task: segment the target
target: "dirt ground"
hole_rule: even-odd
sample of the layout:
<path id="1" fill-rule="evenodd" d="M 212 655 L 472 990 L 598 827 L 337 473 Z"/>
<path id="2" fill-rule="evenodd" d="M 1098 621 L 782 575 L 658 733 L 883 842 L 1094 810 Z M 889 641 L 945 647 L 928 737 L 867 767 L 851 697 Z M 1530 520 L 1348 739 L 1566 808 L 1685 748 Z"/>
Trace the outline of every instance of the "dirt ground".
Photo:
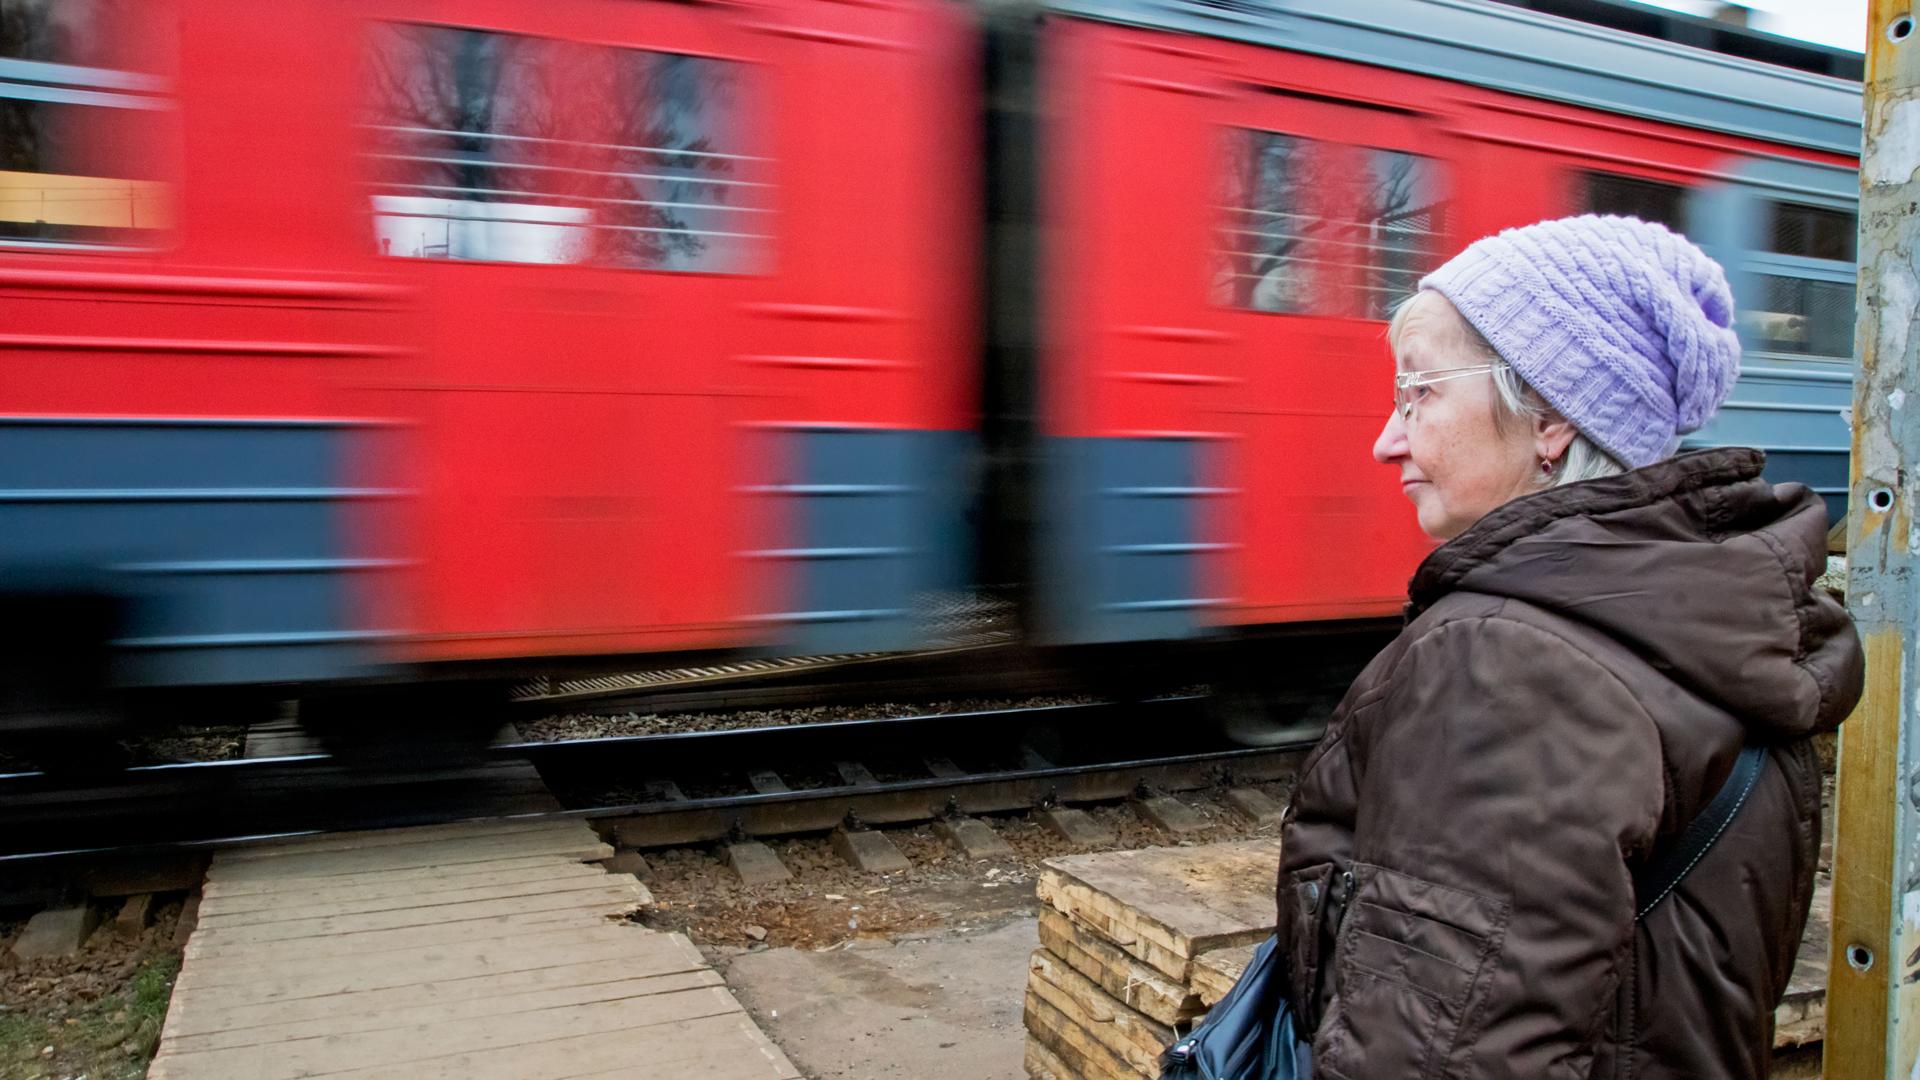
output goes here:
<path id="1" fill-rule="evenodd" d="M 913 866 L 910 870 L 881 875 L 866 874 L 847 865 L 832 850 L 829 837 L 802 837 L 768 843 L 795 878 L 791 883 L 748 889 L 724 862 L 718 846 L 674 849 L 645 853 L 653 872 L 647 883 L 656 903 L 640 917 L 648 926 L 685 931 L 700 945 L 757 948 L 789 946 L 817 950 L 861 939 L 878 939 L 1005 917 L 1034 909 L 1034 877 L 1042 860 L 1079 851 L 1044 828 L 1033 814 L 1014 814 L 986 819 L 1015 852 L 1012 858 L 969 862 L 935 833 L 931 825 L 885 831 Z M 1179 842 L 1191 844 L 1272 835 L 1278 827 L 1252 827 L 1225 809 L 1206 792 L 1180 796 L 1209 820 L 1208 828 Z M 1167 844 L 1167 835 L 1143 821 L 1130 806 L 1121 804 L 1089 808 L 1092 817 L 1115 833 L 1114 850 Z M 1258 785 L 1279 802 L 1287 798 L 1284 784 Z"/>
<path id="2" fill-rule="evenodd" d="M 1023 1031 L 990 1008 L 982 989 L 1022 986 L 1027 950 L 1023 928 L 1035 908 L 1034 881 L 1041 861 L 1074 851 L 1027 813 L 988 819 L 1015 852 L 1012 858 L 968 862 L 927 827 L 886 830 L 913 868 L 889 875 L 864 875 L 834 856 L 827 838 L 809 837 L 769 843 L 795 877 L 791 883 L 750 890 L 722 862 L 717 848 L 685 848 L 647 853 L 656 905 L 641 918 L 649 925 L 685 931 L 715 957 L 760 1021 L 804 1068 L 811 1062 L 822 1076 L 858 1078 L 914 1075 L 895 1053 L 917 1048 L 932 1062 L 959 1042 L 998 1060 L 1018 1051 Z M 1253 828 L 1218 804 L 1216 791 L 1179 795 L 1210 819 L 1208 830 L 1174 842 L 1125 804 L 1094 807 L 1088 812 L 1117 836 L 1110 849 L 1204 843 L 1275 834 L 1276 828 Z M 919 989 L 943 1004 L 906 1006 L 883 992 L 926 961 L 946 971 Z M 1779 1054 L 1769 1080 L 1818 1080 L 1822 1072 L 1818 1045 Z M 964 938 L 1022 937 L 1005 948 L 974 948 L 964 965 L 951 952 Z M 838 1025 L 830 1038 L 808 1028 L 808 1016 Z M 810 993 L 807 986 L 841 984 L 845 993 Z M 1263 785 L 1267 794 L 1284 803 L 1286 785 Z M 902 967 L 884 979 L 878 967 Z"/>
<path id="3" fill-rule="evenodd" d="M 109 918 L 74 958 L 20 961 L 11 949 L 30 912 L 0 913 L 0 1080 L 134 1080 L 143 1076 L 158 1041 L 180 955 L 172 940 L 184 898 L 177 895 L 156 906 L 154 920 L 136 939 L 115 935 Z"/>

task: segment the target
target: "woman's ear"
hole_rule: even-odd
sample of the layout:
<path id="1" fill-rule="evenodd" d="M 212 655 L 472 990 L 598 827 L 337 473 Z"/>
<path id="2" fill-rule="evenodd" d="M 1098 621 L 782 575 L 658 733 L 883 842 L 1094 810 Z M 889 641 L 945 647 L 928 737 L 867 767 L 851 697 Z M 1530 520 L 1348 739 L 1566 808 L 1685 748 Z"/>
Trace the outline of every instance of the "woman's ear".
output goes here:
<path id="1" fill-rule="evenodd" d="M 1533 417 L 1533 435 L 1535 454 L 1539 459 L 1558 464 L 1577 434 L 1577 429 L 1568 421 L 1556 412 L 1549 411 Z"/>

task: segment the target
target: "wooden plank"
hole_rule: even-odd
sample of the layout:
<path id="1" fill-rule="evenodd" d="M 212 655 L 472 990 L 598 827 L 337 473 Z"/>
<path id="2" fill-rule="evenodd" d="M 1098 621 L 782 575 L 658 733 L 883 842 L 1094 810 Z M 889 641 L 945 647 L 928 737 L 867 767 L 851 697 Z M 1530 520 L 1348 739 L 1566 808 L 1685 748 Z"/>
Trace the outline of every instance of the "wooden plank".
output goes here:
<path id="1" fill-rule="evenodd" d="M 1201 1002 L 1209 1008 L 1227 994 L 1251 961 L 1258 945 L 1243 945 L 1209 952 L 1196 959 L 1192 966 L 1192 987 Z"/>
<path id="2" fill-rule="evenodd" d="M 222 1025 L 219 1029 L 195 1033 L 169 1031 L 162 1044 L 178 1054 L 274 1044 L 312 1038 L 330 1038 L 555 1009 L 703 989 L 721 985 L 721 980 L 710 970 L 655 977 L 619 978 L 618 964 L 598 964 L 596 980 L 514 991 L 499 985 L 501 979 L 472 980 L 485 985 L 488 992 L 451 998 L 422 995 L 420 986 L 387 993 L 384 1007 L 366 1000 L 377 995 L 349 995 L 344 999 L 319 999 L 329 1006 L 316 1015 L 259 1025 Z"/>
<path id="3" fill-rule="evenodd" d="M 604 879 L 606 872 L 600 864 L 544 859 L 534 864 L 436 877 L 387 880 L 398 875 L 377 875 L 364 884 L 301 889 L 294 893 L 231 893 L 211 886 L 202 893 L 202 911 L 208 914 L 232 915 L 245 912 L 280 909 L 288 905 L 346 904 L 395 898 L 419 897 L 423 899 L 484 889 Z M 484 868 L 494 864 L 476 864 Z"/>
<path id="4" fill-rule="evenodd" d="M 1797 961 L 1782 1001 L 1776 1008 L 1774 1045 L 1776 1049 L 1804 1046 L 1823 1041 L 1825 1031 L 1825 1005 L 1832 894 L 1831 881 L 1823 878 L 1817 885 Z"/>
<path id="5" fill-rule="evenodd" d="M 718 974 L 703 966 L 690 965 L 676 971 L 627 971 L 621 957 L 602 954 L 590 959 L 469 978 L 327 994 L 304 994 L 263 1001 L 250 1000 L 241 995 L 247 987 L 216 987 L 203 992 L 182 991 L 168 1015 L 165 1034 L 169 1040 L 321 1022 L 347 1028 L 363 1019 L 381 1020 L 404 1010 L 429 1005 L 457 1008 L 466 1003 L 564 991 L 619 982 L 633 982 L 634 996 L 723 984 Z"/>
<path id="6" fill-rule="evenodd" d="M 1037 950 L 1030 958 L 1029 991 L 1051 1004 L 1136 1068 L 1146 1071 L 1175 1037 L 1172 1030 L 1124 1004 L 1044 950 Z"/>
<path id="7" fill-rule="evenodd" d="M 1271 934 L 1275 917 L 1272 884 L 1278 863 L 1278 840 L 1265 839 L 1219 844 L 1109 852 L 1052 859 L 1044 863 L 1037 890 L 1042 900 L 1180 983 L 1188 982 L 1191 958 L 1209 950 L 1259 942 Z"/>
<path id="8" fill-rule="evenodd" d="M 284 1080 L 429 1060 L 457 1048 L 472 1054 L 583 1035 L 606 1036 L 633 1028 L 679 1025 L 698 1018 L 742 1012 L 738 1003 L 722 988 L 705 988 L 505 1016 L 442 1020 L 401 1028 L 297 1039 L 272 1044 L 170 1054 L 155 1060 L 149 1080 L 180 1076 L 231 1076 L 257 1080 Z"/>
<path id="9" fill-rule="evenodd" d="M 198 944 L 186 953 L 191 957 L 226 962 L 230 960 L 287 963 L 310 957 L 368 955 L 430 943 L 456 948 L 466 941 L 509 943 L 531 929 L 616 923 L 627 919 L 633 913 L 627 905 L 604 902 L 560 906 L 458 921 L 431 920 L 423 923 L 348 933 L 325 933 L 259 938 L 243 936 L 258 931 L 271 932 L 273 928 L 248 927 L 224 932 L 210 930 L 194 936 Z"/>
<path id="10" fill-rule="evenodd" d="M 203 901 L 199 917 L 201 926 L 224 928 L 349 915 L 366 915 L 404 910 L 444 910 L 456 916 L 463 906 L 488 901 L 506 901 L 542 896 L 553 896 L 618 888 L 640 898 L 643 905 L 651 902 L 651 893 L 629 875 L 612 875 L 592 870 L 587 874 L 558 880 L 523 881 L 440 892 L 348 900 L 322 898 L 313 903 L 300 903 L 293 897 L 285 897 L 280 905 L 267 906 L 256 903 L 250 909 L 232 910 L 222 904 Z"/>
<path id="11" fill-rule="evenodd" d="M 306 1015 L 313 999 L 373 999 L 386 992 L 455 997 L 464 992 L 486 992 L 489 986 L 529 988 L 587 976 L 594 966 L 614 967 L 622 974 L 654 976 L 703 969 L 705 961 L 684 936 L 621 928 L 610 934 L 598 927 L 591 934 L 537 935 L 503 950 L 486 947 L 451 954 L 441 946 L 379 956 L 374 963 L 364 958 L 327 959 L 265 970 L 243 966 L 226 973 L 199 963 L 187 965 L 179 975 L 169 1021 L 184 1013 L 182 1033 L 211 1030 L 201 1011 L 223 1015 L 235 1023 L 272 1022 L 273 1018 Z"/>
<path id="12" fill-rule="evenodd" d="M 1106 992 L 1162 1024 L 1174 1025 L 1205 1011 L 1200 999 L 1186 987 L 1173 982 L 1155 969 L 1050 908 L 1040 910 L 1037 933 L 1043 948 L 1101 986 Z"/>
<path id="13" fill-rule="evenodd" d="M 630 1050 L 630 1058 L 645 1055 L 648 1067 L 676 1067 L 685 1063 L 703 1080 L 803 1080 L 800 1073 L 776 1044 L 748 1017 L 715 1017 L 709 1020 L 694 1020 L 701 1030 L 687 1031 L 687 1036 L 708 1040 L 695 1049 L 662 1046 L 663 1052 L 649 1044 Z M 564 1080 L 633 1080 L 635 1063 L 626 1061 L 617 1067 L 581 1074 L 568 1074 Z M 529 1080 L 525 1068 L 511 1072 L 502 1072 L 481 1080 Z M 409 1076 L 395 1080 L 414 1080 Z"/>
<path id="14" fill-rule="evenodd" d="M 651 896 L 629 877 L 624 885 L 610 876 L 605 883 L 587 889 L 452 903 L 444 905 L 383 910 L 354 914 L 325 915 L 221 926 L 201 923 L 194 936 L 225 946 L 366 933 L 564 909 L 580 909 L 618 913 L 639 907 Z"/>
<path id="15" fill-rule="evenodd" d="M 511 856 L 454 865 L 347 873 L 320 878 L 256 876 L 248 880 L 221 881 L 209 880 L 202 883 L 202 896 L 236 897 L 245 896 L 277 897 L 288 892 L 302 895 L 319 894 L 322 890 L 362 888 L 403 889 L 408 887 L 435 888 L 464 879 L 524 870 L 550 869 L 555 870 L 598 869 L 599 864 L 571 858 L 540 853 L 532 855 Z"/>
<path id="16" fill-rule="evenodd" d="M 301 878 L 316 878 L 394 870 L 452 866 L 530 855 L 543 855 L 580 861 L 595 861 L 611 857 L 614 849 L 608 844 L 537 834 L 518 837 L 498 837 L 461 845 L 405 845 L 361 851 L 294 853 L 277 858 L 229 861 L 217 855 L 208 871 L 209 880 L 221 882 L 272 880 L 287 882 Z"/>
<path id="17" fill-rule="evenodd" d="M 186 959 L 234 958 L 243 963 L 268 961 L 283 962 L 312 957 L 368 955 L 427 945 L 446 945 L 466 942 L 513 941 L 534 928 L 581 928 L 591 925 L 613 925 L 616 920 L 584 913 L 576 908 L 556 910 L 333 937 L 319 937 L 269 943 L 222 943 L 203 939 L 196 933 L 185 948 Z"/>
<path id="18" fill-rule="evenodd" d="M 219 854 L 223 861 L 234 862 L 276 858 L 291 854 L 303 854 L 327 851 L 349 851 L 410 844 L 436 844 L 487 837 L 539 835 L 564 836 L 570 841 L 580 841 L 583 835 L 592 833 L 591 827 L 579 819 L 545 819 L 466 822 L 387 829 L 340 832 L 286 838 L 260 844 L 223 849 Z M 596 833 L 589 841 L 599 841 Z"/>
<path id="19" fill-rule="evenodd" d="M 1896 803 L 1906 786 L 1899 763 L 1903 659 L 1906 647 L 1902 635 L 1890 630 L 1863 638 L 1866 654 L 1865 694 L 1841 732 L 1836 800 L 1833 913 L 1825 1019 L 1829 1034 L 1823 1051 L 1829 1076 L 1875 1078 L 1889 1075 L 1888 1043 L 1889 980 L 1898 978 L 1897 958 L 1877 955 L 1892 937 Z M 1874 964 L 1864 972 L 1847 963 L 1845 951 L 1851 943 L 1866 943 L 1875 952 Z"/>
<path id="20" fill-rule="evenodd" d="M 1029 1033 L 1024 1045 L 1023 1066 L 1031 1080 L 1079 1080 L 1077 1070 L 1073 1069 L 1036 1037 Z"/>
<path id="21" fill-rule="evenodd" d="M 404 1060 L 308 1074 L 338 1080 L 586 1080 L 590 1077 L 650 1075 L 698 1075 L 704 1080 L 800 1080 L 800 1074 L 741 1011 L 671 1022 L 526 1041 L 478 1050 L 427 1032 L 419 1047 L 421 1054 Z M 246 1063 L 209 1054 L 156 1057 L 148 1080 L 268 1080 L 245 1071 Z"/>
<path id="22" fill-rule="evenodd" d="M 420 856 L 452 856 L 463 862 L 476 861 L 466 856 L 475 852 L 488 856 L 502 845 L 518 846 L 528 853 L 567 852 L 602 843 L 598 835 L 580 823 L 562 823 L 567 827 L 503 828 L 415 836 L 410 829 L 365 835 L 362 841 L 333 836 L 313 838 L 310 844 L 297 839 L 285 846 L 275 845 L 224 851 L 217 856 L 214 864 L 235 867 L 266 864 L 290 867 L 333 861 L 355 867 L 355 856 L 365 856 L 368 868 L 398 868 L 409 865 L 441 865 L 438 861 L 413 862 Z M 344 857 L 334 861 L 321 858 L 329 855 Z"/>
<path id="23" fill-rule="evenodd" d="M 1157 1076 L 1157 1069 L 1138 1068 L 1104 1045 L 1069 1017 L 1030 989 L 1024 998 L 1023 1021 L 1026 1030 L 1065 1063 L 1078 1080 L 1134 1080 L 1142 1076 Z"/>

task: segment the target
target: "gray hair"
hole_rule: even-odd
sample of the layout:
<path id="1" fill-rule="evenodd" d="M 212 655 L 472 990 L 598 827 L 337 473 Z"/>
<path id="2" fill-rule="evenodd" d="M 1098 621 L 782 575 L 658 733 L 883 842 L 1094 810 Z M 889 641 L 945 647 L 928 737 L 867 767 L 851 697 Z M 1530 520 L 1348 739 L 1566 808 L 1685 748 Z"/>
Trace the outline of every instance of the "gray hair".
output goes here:
<path id="1" fill-rule="evenodd" d="M 1521 377 L 1473 325 L 1455 312 L 1469 349 L 1483 356 L 1493 367 L 1491 375 L 1496 392 L 1494 418 L 1497 425 L 1508 431 L 1542 417 L 1564 418 L 1541 394 Z M 1535 482 L 1542 488 L 1550 488 L 1627 472 L 1628 468 L 1576 427 L 1572 443 L 1548 473 L 1535 473 Z M 1404 319 L 1417 293 L 1395 304 L 1387 329 L 1389 343 L 1396 353 Z"/>

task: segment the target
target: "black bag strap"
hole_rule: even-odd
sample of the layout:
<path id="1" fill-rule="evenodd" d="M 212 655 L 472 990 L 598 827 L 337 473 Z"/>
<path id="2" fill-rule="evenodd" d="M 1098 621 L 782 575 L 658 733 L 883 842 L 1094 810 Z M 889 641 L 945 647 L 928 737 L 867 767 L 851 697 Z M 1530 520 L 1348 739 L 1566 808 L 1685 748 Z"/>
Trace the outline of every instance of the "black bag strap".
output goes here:
<path id="1" fill-rule="evenodd" d="M 1674 848 L 1651 869 L 1636 878 L 1636 922 L 1645 917 L 1651 909 L 1673 891 L 1714 844 L 1749 796 L 1763 769 L 1767 756 L 1766 747 L 1749 745 L 1742 749 L 1720 791 L 1684 830 Z"/>

